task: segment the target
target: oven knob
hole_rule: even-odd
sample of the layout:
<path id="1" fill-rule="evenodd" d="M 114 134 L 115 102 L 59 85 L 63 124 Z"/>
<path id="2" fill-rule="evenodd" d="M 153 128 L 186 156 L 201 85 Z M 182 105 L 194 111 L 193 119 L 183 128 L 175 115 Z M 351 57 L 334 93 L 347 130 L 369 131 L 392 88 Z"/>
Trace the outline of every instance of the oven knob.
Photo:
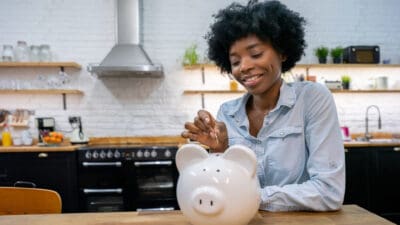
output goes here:
<path id="1" fill-rule="evenodd" d="M 101 159 L 105 159 L 106 157 L 106 153 L 103 151 L 100 152 L 100 157 Z"/>
<path id="2" fill-rule="evenodd" d="M 150 157 L 150 152 L 146 150 L 144 153 L 144 157 L 146 158 Z"/>
<path id="3" fill-rule="evenodd" d="M 96 151 L 94 151 L 92 155 L 93 158 L 96 159 L 99 157 L 99 153 Z"/>
<path id="4" fill-rule="evenodd" d="M 157 151 L 153 150 L 151 152 L 151 157 L 153 158 L 157 157 Z"/>
<path id="5" fill-rule="evenodd" d="M 119 150 L 115 151 L 114 156 L 116 158 L 120 158 L 121 155 L 119 151 L 117 151 Z"/>
<path id="6" fill-rule="evenodd" d="M 86 159 L 90 159 L 92 156 L 91 151 L 90 153 L 89 151 L 85 153 L 85 157 Z"/>
<path id="7" fill-rule="evenodd" d="M 140 158 L 143 156 L 143 152 L 140 150 L 139 150 L 136 155 L 139 159 Z"/>
<path id="8" fill-rule="evenodd" d="M 109 150 L 107 153 L 107 158 L 112 158 L 114 154 L 113 155 L 112 151 Z"/>
<path id="9" fill-rule="evenodd" d="M 171 151 L 167 150 L 164 152 L 164 156 L 167 158 L 170 158 L 172 154 L 171 155 Z"/>

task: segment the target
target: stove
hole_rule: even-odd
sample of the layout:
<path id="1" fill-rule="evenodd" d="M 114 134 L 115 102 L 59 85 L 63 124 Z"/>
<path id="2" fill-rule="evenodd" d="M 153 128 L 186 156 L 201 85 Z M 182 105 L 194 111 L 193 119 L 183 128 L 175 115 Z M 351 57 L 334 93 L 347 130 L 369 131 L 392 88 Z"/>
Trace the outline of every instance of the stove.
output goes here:
<path id="1" fill-rule="evenodd" d="M 107 145 L 103 146 L 95 146 L 85 147 L 78 149 L 78 164 L 79 207 L 82 212 L 107 211 L 123 211 L 174 210 L 179 209 L 176 198 L 176 185 L 178 177 L 178 173 L 175 163 L 175 157 L 178 147 L 176 146 L 134 146 Z"/>

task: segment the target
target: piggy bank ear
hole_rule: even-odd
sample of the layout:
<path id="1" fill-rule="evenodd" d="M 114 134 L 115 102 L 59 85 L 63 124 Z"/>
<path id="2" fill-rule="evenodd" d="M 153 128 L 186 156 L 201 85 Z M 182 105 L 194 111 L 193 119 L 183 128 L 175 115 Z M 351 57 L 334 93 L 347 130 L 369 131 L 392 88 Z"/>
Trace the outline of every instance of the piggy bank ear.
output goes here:
<path id="1" fill-rule="evenodd" d="M 179 172 L 189 165 L 191 165 L 208 157 L 208 153 L 204 148 L 199 145 L 195 144 L 186 144 L 182 146 L 181 146 L 177 152 L 176 155 L 176 165 Z"/>
<path id="2" fill-rule="evenodd" d="M 226 150 L 222 157 L 228 160 L 229 160 L 233 161 L 237 163 L 247 170 L 251 177 L 255 176 L 257 165 L 257 160 L 255 155 L 253 151 L 247 147 L 246 147 L 242 145 L 233 145 Z"/>

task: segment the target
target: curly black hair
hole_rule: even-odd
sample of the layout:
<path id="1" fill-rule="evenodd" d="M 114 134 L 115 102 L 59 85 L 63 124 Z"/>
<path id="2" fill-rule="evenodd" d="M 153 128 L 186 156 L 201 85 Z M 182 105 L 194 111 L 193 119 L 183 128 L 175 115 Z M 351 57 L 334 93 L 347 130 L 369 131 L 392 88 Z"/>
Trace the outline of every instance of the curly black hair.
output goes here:
<path id="1" fill-rule="evenodd" d="M 210 25 L 210 30 L 205 37 L 208 43 L 208 55 L 209 59 L 215 62 L 222 72 L 232 73 L 229 57 L 229 50 L 231 46 L 235 41 L 253 34 L 262 40 L 271 44 L 276 51 L 288 58 L 282 64 L 281 72 L 285 72 L 291 69 L 304 53 L 306 45 L 304 38 L 304 29 L 305 19 L 296 12 L 290 10 L 283 4 L 278 1 L 268 1 L 259 3 L 251 1 L 245 6 L 238 3 L 233 3 L 213 16 L 215 19 L 214 23 Z"/>

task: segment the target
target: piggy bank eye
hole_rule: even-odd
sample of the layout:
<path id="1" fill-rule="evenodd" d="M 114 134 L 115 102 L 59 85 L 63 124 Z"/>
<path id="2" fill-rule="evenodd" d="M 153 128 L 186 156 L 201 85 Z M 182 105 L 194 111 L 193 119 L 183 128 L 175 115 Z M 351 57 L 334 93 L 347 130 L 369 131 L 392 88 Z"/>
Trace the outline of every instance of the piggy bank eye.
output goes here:
<path id="1" fill-rule="evenodd" d="M 220 169 L 217 169 L 216 172 L 220 172 Z"/>
<path id="2" fill-rule="evenodd" d="M 207 169 L 203 168 L 203 171 L 206 172 L 206 170 Z"/>

